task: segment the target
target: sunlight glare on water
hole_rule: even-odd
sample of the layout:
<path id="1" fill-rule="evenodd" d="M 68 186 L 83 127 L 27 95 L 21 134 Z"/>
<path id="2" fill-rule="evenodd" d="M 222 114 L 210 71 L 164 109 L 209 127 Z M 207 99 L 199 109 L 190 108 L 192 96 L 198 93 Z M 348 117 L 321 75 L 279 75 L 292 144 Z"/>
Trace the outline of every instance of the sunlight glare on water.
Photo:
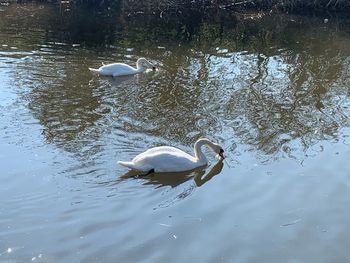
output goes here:
<path id="1" fill-rule="evenodd" d="M 0 163 L 2 167 L 0 193 L 0 262 L 290 262 L 349 262 L 348 246 L 350 242 L 348 220 L 350 169 L 348 165 L 350 125 L 349 119 L 350 47 L 349 20 L 340 18 L 332 19 L 325 25 L 322 18 L 278 15 L 267 15 L 254 19 L 225 13 L 217 14 L 214 19 L 189 14 L 178 21 L 142 16 L 125 18 L 116 14 L 109 16 L 85 13 L 60 14 L 56 6 L 31 4 L 12 4 L 1 7 L 0 28 Z M 153 146 L 172 145 L 191 153 L 194 142 L 204 135 L 225 148 L 226 162 L 218 162 L 210 151 L 205 150 L 211 164 L 204 170 L 175 174 L 158 174 L 140 178 L 117 165 L 116 160 L 129 160 L 139 153 Z M 159 67 L 157 71 L 130 77 L 102 78 L 92 75 L 87 67 L 100 67 L 102 63 L 123 62 L 133 65 L 139 57 L 145 57 Z"/>

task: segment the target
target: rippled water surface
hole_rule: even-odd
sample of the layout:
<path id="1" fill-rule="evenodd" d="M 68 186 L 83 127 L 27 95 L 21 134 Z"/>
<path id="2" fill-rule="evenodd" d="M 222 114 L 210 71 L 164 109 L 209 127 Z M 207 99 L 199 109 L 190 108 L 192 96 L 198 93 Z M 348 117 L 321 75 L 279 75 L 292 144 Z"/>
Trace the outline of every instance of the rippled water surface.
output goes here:
<path id="1" fill-rule="evenodd" d="M 349 140 L 350 130 L 350 20 L 330 16 L 328 23 L 324 23 L 324 17 L 308 17 L 273 15 L 216 14 L 211 16 L 183 15 L 176 19 L 83 12 L 62 13 L 59 7 L 43 5 L 0 5 L 0 158 L 1 170 L 0 201 L 0 262 L 298 262 L 349 262 L 350 192 Z M 218 163 L 208 151 L 210 165 L 205 169 L 186 174 L 156 175 L 139 178 L 131 177 L 126 169 L 117 165 L 116 160 L 127 160 L 150 147 L 161 145 L 174 145 L 190 153 L 194 141 L 203 135 L 221 144 L 227 155 L 226 163 Z M 134 64 L 138 57 L 145 57 L 157 65 L 158 71 L 125 78 L 99 78 L 88 72 L 88 67 L 99 67 L 102 63 L 123 62 Z"/>

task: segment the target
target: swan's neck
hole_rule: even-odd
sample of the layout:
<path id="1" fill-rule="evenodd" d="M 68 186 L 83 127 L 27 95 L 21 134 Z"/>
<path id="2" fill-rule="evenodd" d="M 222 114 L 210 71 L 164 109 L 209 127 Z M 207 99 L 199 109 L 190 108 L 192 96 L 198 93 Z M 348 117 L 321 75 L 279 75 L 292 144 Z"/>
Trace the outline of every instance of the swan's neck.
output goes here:
<path id="1" fill-rule="evenodd" d="M 137 72 L 141 72 L 145 71 L 145 69 L 142 65 L 141 63 L 137 62 L 137 63 L 136 67 L 137 65 L 136 70 Z"/>
<path id="2" fill-rule="evenodd" d="M 210 144 L 211 142 L 209 140 L 205 139 L 201 139 L 197 140 L 194 146 L 194 150 L 195 156 L 199 163 L 207 164 L 207 160 L 204 154 L 201 149 L 202 146 L 206 144 Z"/>

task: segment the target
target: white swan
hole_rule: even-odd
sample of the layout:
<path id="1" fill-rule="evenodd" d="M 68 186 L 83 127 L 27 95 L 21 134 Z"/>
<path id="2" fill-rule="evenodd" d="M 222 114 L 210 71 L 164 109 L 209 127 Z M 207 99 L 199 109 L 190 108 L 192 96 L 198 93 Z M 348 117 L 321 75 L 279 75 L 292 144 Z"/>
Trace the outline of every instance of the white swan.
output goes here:
<path id="1" fill-rule="evenodd" d="M 117 163 L 130 169 L 149 173 L 156 172 L 179 172 L 192 170 L 199 167 L 207 165 L 207 160 L 201 149 L 202 146 L 205 145 L 209 146 L 215 153 L 219 154 L 222 159 L 224 159 L 224 151 L 219 145 L 212 142 L 205 138 L 200 138 L 202 139 L 197 140 L 194 146 L 194 152 L 195 156 L 192 156 L 181 150 L 177 148 L 169 146 L 163 146 L 151 148 L 144 152 L 138 155 L 130 162 L 119 161 Z"/>
<path id="2" fill-rule="evenodd" d="M 156 70 L 155 66 L 149 62 L 149 61 L 144 58 L 139 58 L 137 61 L 136 65 L 137 67 L 135 68 L 124 63 L 115 63 L 104 65 L 97 69 L 91 68 L 89 68 L 90 71 L 105 76 L 111 76 L 115 77 L 120 76 L 131 75 L 143 72 L 148 68 L 153 68 L 151 69 Z"/>

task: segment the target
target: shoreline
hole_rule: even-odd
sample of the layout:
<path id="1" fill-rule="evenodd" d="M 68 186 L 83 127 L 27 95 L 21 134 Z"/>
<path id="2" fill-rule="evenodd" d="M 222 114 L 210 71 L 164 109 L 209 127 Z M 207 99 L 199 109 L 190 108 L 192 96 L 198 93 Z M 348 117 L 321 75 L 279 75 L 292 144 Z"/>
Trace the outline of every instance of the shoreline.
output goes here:
<path id="1" fill-rule="evenodd" d="M 55 4 L 69 11 L 74 9 L 84 8 L 91 9 L 104 10 L 108 12 L 114 12 L 118 10 L 130 16 L 142 14 L 145 15 L 167 16 L 180 15 L 187 12 L 193 12 L 206 13 L 226 11 L 237 13 L 264 13 L 268 12 L 273 13 L 308 15 L 320 14 L 321 15 L 327 14 L 331 15 L 340 14 L 350 14 L 350 1 L 346 0 L 315 0 L 311 2 L 306 0 L 216 0 L 199 0 L 201 1 L 185 0 L 174 1 L 166 0 L 148 0 L 144 1 L 134 0 L 58 0 L 36 1 L 19 0 L 15 1 L 9 0 L 0 0 L 0 7 L 12 4 L 25 4 L 29 3 L 48 4 Z"/>

